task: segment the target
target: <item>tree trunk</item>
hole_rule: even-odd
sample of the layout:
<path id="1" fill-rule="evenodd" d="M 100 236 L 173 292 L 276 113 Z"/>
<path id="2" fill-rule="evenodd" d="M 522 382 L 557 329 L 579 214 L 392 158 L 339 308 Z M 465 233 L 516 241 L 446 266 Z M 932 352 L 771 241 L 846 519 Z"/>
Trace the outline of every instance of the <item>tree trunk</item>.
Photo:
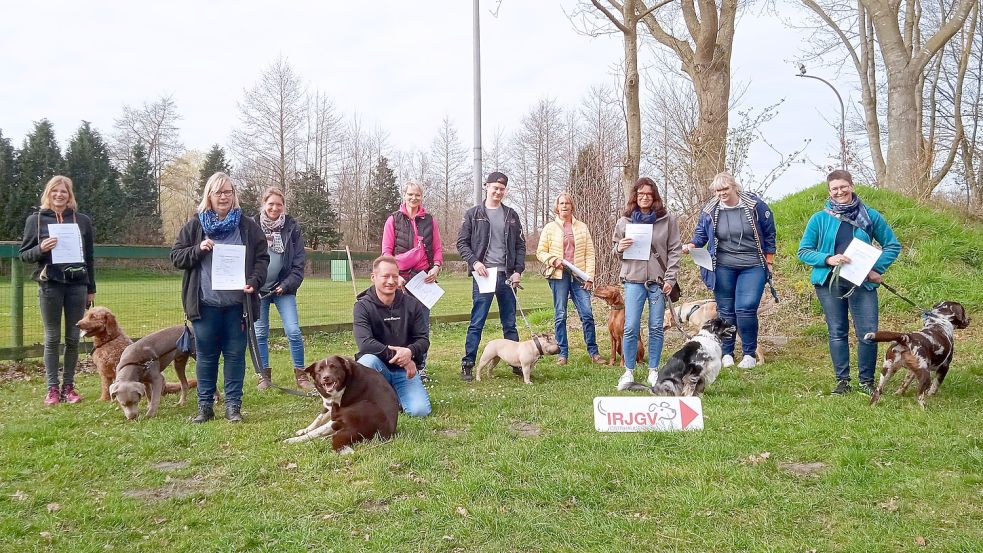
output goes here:
<path id="1" fill-rule="evenodd" d="M 724 170 L 726 159 L 726 141 L 729 119 L 730 65 L 728 59 L 715 59 L 711 65 L 694 64 L 685 68 L 693 81 L 699 108 L 699 120 L 693 135 L 691 145 L 694 149 L 696 163 L 694 181 L 699 197 L 705 198 L 711 196 L 710 191 L 711 183 L 715 175 Z"/>
<path id="2" fill-rule="evenodd" d="M 629 32 L 624 32 L 625 64 L 625 100 L 627 140 L 627 150 L 623 170 L 623 183 L 626 197 L 639 177 L 639 171 L 641 144 L 641 121 L 637 46 L 636 21 L 626 21 L 626 26 Z M 632 2 L 625 2 L 626 8 Z"/>
<path id="3" fill-rule="evenodd" d="M 919 126 L 918 94 L 915 79 L 903 72 L 888 73 L 888 143 L 885 180 L 881 185 L 904 194 L 919 197 L 925 197 L 931 193 L 930 181 L 922 147 Z"/>

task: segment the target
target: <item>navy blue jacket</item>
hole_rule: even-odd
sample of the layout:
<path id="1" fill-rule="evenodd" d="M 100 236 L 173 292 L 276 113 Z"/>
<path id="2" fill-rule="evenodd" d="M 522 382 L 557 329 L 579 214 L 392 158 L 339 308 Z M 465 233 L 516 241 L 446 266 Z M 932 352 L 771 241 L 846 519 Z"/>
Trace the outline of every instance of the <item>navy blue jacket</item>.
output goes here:
<path id="1" fill-rule="evenodd" d="M 741 192 L 739 196 L 745 213 L 750 220 L 755 230 L 755 238 L 761 265 L 767 270 L 767 262 L 772 259 L 776 251 L 776 229 L 773 214 L 768 205 L 759 197 L 753 193 Z M 719 199 L 715 198 L 706 204 L 701 212 L 691 243 L 698 247 L 706 246 L 713 262 L 716 268 L 716 244 L 717 240 L 715 232 L 719 211 Z M 715 284 L 715 273 L 701 267 L 701 277 L 708 288 L 713 291 Z"/>

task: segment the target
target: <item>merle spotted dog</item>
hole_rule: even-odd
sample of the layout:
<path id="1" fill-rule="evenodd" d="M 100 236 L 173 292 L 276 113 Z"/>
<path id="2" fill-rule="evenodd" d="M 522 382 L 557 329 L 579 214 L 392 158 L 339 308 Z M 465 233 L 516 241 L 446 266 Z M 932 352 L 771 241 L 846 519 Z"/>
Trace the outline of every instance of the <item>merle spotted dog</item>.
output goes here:
<path id="1" fill-rule="evenodd" d="M 887 382 L 900 367 L 906 368 L 908 372 L 897 393 L 902 395 L 916 377 L 919 382 L 917 401 L 921 407 L 925 409 L 925 397 L 936 393 L 947 373 L 954 353 L 954 328 L 966 328 L 970 321 L 962 305 L 956 302 L 945 301 L 935 305 L 931 311 L 925 315 L 925 322 L 923 328 L 916 332 L 904 333 L 881 331 L 866 334 L 864 339 L 879 342 L 891 342 L 886 353 L 878 386 L 871 397 L 870 404 L 876 404 Z"/>

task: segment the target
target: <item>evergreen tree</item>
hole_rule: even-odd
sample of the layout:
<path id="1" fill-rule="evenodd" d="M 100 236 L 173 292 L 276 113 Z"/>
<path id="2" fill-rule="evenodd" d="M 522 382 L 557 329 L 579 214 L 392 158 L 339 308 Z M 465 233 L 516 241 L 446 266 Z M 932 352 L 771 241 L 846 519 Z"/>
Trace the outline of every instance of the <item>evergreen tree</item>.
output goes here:
<path id="1" fill-rule="evenodd" d="M 203 166 L 200 172 L 200 178 L 199 193 L 203 192 L 207 180 L 216 172 L 223 172 L 227 174 L 231 174 L 231 168 L 225 156 L 225 150 L 215 143 L 207 155 Z"/>
<path id="2" fill-rule="evenodd" d="M 297 220 L 300 225 L 308 247 L 316 250 L 323 246 L 330 249 L 336 247 L 342 240 L 338 216 L 331 202 L 327 184 L 314 169 L 298 173 L 291 183 L 290 188 L 294 198 L 288 206 L 289 213 Z"/>
<path id="3" fill-rule="evenodd" d="M 158 207 L 157 189 L 152 166 L 145 147 L 138 143 L 132 150 L 130 160 L 122 177 L 123 193 L 126 209 L 123 233 L 126 243 L 151 244 L 162 244 L 162 223 Z"/>
<path id="4" fill-rule="evenodd" d="M 6 206 L 8 203 L 14 188 L 16 181 L 15 151 L 9 139 L 5 138 L 0 129 L 0 206 Z M 7 229 L 6 210 L 0 207 L 0 229 Z M 6 240 L 11 240 L 17 237 L 12 235 L 8 236 L 5 232 L 0 238 Z M 21 228 L 17 230 L 23 230 L 23 221 L 20 221 Z"/>
<path id="5" fill-rule="evenodd" d="M 73 188 L 80 211 L 87 214 L 92 218 L 96 242 L 116 242 L 120 240 L 121 220 L 124 205 L 119 182 L 119 174 L 111 164 L 109 150 L 100 133 L 92 128 L 89 122 L 83 122 L 67 147 L 65 159 L 65 173 L 73 182 Z"/>
<path id="6" fill-rule="evenodd" d="M 401 198 L 397 184 L 394 170 L 390 168 L 388 158 L 380 156 L 377 164 L 371 171 L 367 207 L 368 215 L 367 220 L 369 241 L 374 244 L 380 244 L 385 223 L 390 214 L 399 209 Z"/>
<path id="7" fill-rule="evenodd" d="M 47 181 L 61 170 L 63 161 L 60 150 L 55 138 L 53 127 L 47 119 L 35 123 L 34 129 L 25 139 L 17 158 L 16 180 L 9 197 L 3 208 L 6 227 L 2 231 L 4 238 L 17 240 L 21 237 L 27 217 L 41 201 L 40 197 Z"/>

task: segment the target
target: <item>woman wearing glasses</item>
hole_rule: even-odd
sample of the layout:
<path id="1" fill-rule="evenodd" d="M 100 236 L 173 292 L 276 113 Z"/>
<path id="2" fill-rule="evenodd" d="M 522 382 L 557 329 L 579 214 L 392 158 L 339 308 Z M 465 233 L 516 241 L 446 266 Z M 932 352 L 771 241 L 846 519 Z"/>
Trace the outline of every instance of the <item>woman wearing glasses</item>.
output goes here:
<path id="1" fill-rule="evenodd" d="M 626 370 L 619 380 L 617 388 L 621 390 L 627 389 L 634 381 L 633 371 L 635 367 L 642 311 L 647 302 L 649 307 L 648 328 L 648 382 L 653 386 L 656 382 L 664 338 L 663 323 L 665 308 L 665 295 L 671 291 L 678 273 L 681 248 L 678 224 L 676 218 L 668 213 L 653 180 L 647 177 L 641 177 L 630 191 L 624 214 L 617 222 L 613 237 L 615 253 L 622 258 L 620 277 L 624 285 L 625 307 L 625 320 L 622 350 Z M 624 259 L 624 253 L 634 242 L 633 238 L 626 236 L 626 227 L 628 223 L 653 225 L 651 243 L 648 248 L 648 258 L 644 260 Z"/>
<path id="2" fill-rule="evenodd" d="M 212 403 L 217 381 L 219 355 L 224 359 L 223 373 L 226 411 L 225 418 L 232 422 L 241 422 L 242 387 L 245 372 L 246 326 L 256 321 L 243 321 L 243 293 L 252 304 L 252 314 L 260 312 L 257 292 L 265 282 L 269 260 L 266 237 L 261 227 L 252 219 L 243 217 L 233 182 L 225 173 L 217 172 L 207 180 L 197 214 L 182 228 L 170 254 L 172 263 L 184 272 L 182 287 L 182 301 L 186 316 L 194 328 L 197 350 L 196 375 L 198 382 L 198 412 L 192 423 L 204 423 L 214 418 Z M 214 289 L 212 280 L 213 254 L 216 245 L 245 246 L 245 286 L 240 289 Z"/>
<path id="3" fill-rule="evenodd" d="M 742 344 L 743 357 L 738 367 L 751 368 L 756 366 L 756 353 L 759 325 L 757 311 L 765 285 L 771 274 L 776 246 L 776 230 L 772 211 L 761 198 L 752 193 L 742 191 L 735 178 L 725 171 L 715 176 L 711 186 L 716 196 L 708 201 L 701 212 L 692 240 L 682 248 L 685 254 L 692 249 L 706 246 L 712 260 L 713 270 L 701 269 L 701 276 L 707 286 L 714 294 L 719 315 L 723 320 L 736 325 Z M 735 339 L 731 337 L 724 340 L 722 346 L 724 367 L 734 366 Z"/>

